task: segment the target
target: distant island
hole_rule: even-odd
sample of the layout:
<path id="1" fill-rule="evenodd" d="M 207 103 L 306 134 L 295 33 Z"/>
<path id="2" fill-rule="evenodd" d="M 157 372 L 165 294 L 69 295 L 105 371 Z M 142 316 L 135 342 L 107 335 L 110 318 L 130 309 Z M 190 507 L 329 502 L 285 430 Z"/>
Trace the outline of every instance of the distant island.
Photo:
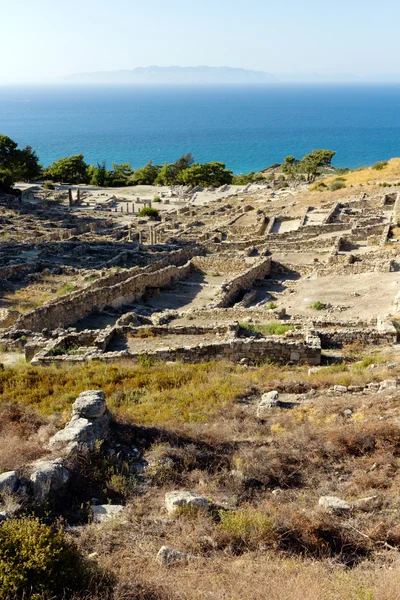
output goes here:
<path id="1" fill-rule="evenodd" d="M 74 74 L 64 77 L 63 81 L 67 83 L 117 84 L 135 83 L 140 84 L 237 84 L 271 83 L 278 82 L 278 78 L 271 74 L 263 71 L 248 70 L 239 68 L 202 66 L 188 67 L 173 66 L 169 67 L 150 66 L 148 67 L 140 67 L 130 70 L 104 71 Z"/>

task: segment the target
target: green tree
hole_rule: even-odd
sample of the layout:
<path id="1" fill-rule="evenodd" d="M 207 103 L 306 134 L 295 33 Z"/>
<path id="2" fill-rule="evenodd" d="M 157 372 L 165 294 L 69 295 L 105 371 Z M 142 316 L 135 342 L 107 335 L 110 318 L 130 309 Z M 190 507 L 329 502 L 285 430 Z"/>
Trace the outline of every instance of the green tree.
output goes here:
<path id="1" fill-rule="evenodd" d="M 53 181 L 66 182 L 74 184 L 87 183 L 89 182 L 88 171 L 88 166 L 84 160 L 83 154 L 79 154 L 68 157 L 64 157 L 53 163 L 44 171 L 44 177 Z"/>
<path id="2" fill-rule="evenodd" d="M 301 171 L 306 174 L 308 183 L 315 180 L 316 176 L 320 174 L 322 169 L 326 168 L 331 166 L 331 162 L 336 153 L 335 151 L 321 149 L 317 149 L 303 157 L 298 166 Z"/>
<path id="3" fill-rule="evenodd" d="M 233 177 L 232 171 L 226 169 L 226 165 L 221 162 L 210 162 L 203 164 L 195 164 L 183 171 L 180 175 L 181 182 L 188 186 L 217 187 L 226 184 L 231 184 Z"/>
<path id="4" fill-rule="evenodd" d="M 151 160 L 144 167 L 137 169 L 129 179 L 129 184 L 134 185 L 153 185 L 161 168 L 157 165 L 153 165 Z"/>
<path id="5" fill-rule="evenodd" d="M 90 184 L 92 185 L 101 187 L 105 185 L 107 172 L 106 171 L 106 164 L 104 160 L 102 163 L 98 163 L 96 168 L 92 164 L 88 169 L 88 174 L 90 177 Z"/>
<path id="6" fill-rule="evenodd" d="M 107 181 L 108 185 L 115 186 L 123 186 L 127 185 L 129 179 L 132 175 L 131 163 L 123 163 L 119 164 L 113 163 L 113 171 L 107 173 Z"/>
<path id="7" fill-rule="evenodd" d="M 161 168 L 155 180 L 155 184 L 164 186 L 175 185 L 178 183 L 178 177 L 177 179 L 178 174 L 175 167 L 175 164 L 164 164 Z"/>
<path id="8" fill-rule="evenodd" d="M 28 181 L 40 177 L 42 170 L 37 156 L 34 150 L 29 145 L 22 149 L 18 149 L 17 143 L 7 136 L 0 134 L 0 169 L 2 173 L 0 187 L 1 191 L 10 191 L 15 181 L 20 180 Z"/>

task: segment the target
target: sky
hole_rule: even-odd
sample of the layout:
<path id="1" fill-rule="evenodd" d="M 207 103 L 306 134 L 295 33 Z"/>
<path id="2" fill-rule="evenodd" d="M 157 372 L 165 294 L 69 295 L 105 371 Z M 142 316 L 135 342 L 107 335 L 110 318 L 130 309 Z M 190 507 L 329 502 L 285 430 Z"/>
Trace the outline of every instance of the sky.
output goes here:
<path id="1" fill-rule="evenodd" d="M 199 65 L 236 67 L 266 71 L 280 76 L 318 73 L 328 77 L 348 73 L 363 77 L 399 73 L 400 37 L 397 32 L 400 19 L 400 1 L 384 0 L 377 4 L 375 0 L 337 0 L 327 3 L 316 0 L 202 0 L 195 2 L 188 0 L 35 0 L 0 0 L 0 83 L 42 81 L 74 73 L 124 69 L 153 65 L 164 66 L 195 66 Z"/>

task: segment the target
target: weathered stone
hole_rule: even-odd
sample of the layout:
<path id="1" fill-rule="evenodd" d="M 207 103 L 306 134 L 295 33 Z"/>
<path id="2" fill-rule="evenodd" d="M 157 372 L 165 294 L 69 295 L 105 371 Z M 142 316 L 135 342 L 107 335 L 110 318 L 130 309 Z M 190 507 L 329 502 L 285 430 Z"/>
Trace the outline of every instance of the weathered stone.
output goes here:
<path id="1" fill-rule="evenodd" d="M 97 523 L 101 523 L 109 521 L 117 518 L 122 513 L 125 508 L 123 505 L 96 505 L 91 508 L 92 513 L 93 517 L 93 522 Z"/>
<path id="2" fill-rule="evenodd" d="M 165 493 L 165 505 L 167 512 L 171 514 L 175 512 L 180 508 L 185 507 L 206 510 L 209 508 L 208 502 L 206 498 L 198 495 L 191 492 L 185 491 L 173 491 Z"/>
<path id="3" fill-rule="evenodd" d="M 380 387 L 379 385 L 378 393 L 389 393 L 396 389 L 397 385 L 397 381 L 394 379 L 389 379 L 381 382 Z"/>
<path id="4" fill-rule="evenodd" d="M 192 555 L 175 550 L 170 548 L 166 546 L 162 546 L 157 555 L 157 560 L 161 565 L 168 566 L 172 565 L 186 562 L 194 558 Z"/>
<path id="5" fill-rule="evenodd" d="M 331 512 L 337 514 L 343 514 L 351 510 L 351 505 L 347 502 L 337 497 L 333 496 L 323 496 L 319 498 L 319 505 L 323 507 L 326 511 Z"/>
<path id="6" fill-rule="evenodd" d="M 80 416 L 90 420 L 98 418 L 104 415 L 106 411 L 106 401 L 104 392 L 99 390 L 87 390 L 89 391 L 82 392 L 75 401 L 72 406 L 72 414 Z"/>
<path id="7" fill-rule="evenodd" d="M 19 477 L 17 471 L 11 471 L 0 474 L 0 493 L 12 493 L 16 490 L 19 481 Z"/>
<path id="8" fill-rule="evenodd" d="M 33 484 L 33 493 L 36 499 L 40 502 L 46 501 L 50 493 L 51 492 L 59 490 L 68 482 L 70 475 L 69 470 L 64 466 L 64 462 L 61 458 L 53 460 L 40 460 L 35 462 L 32 466 L 32 470 L 30 478 Z"/>
<path id="9" fill-rule="evenodd" d="M 345 386 L 340 385 L 336 385 L 333 387 L 333 391 L 337 393 L 346 393 L 348 390 L 349 389 Z"/>
<path id="10" fill-rule="evenodd" d="M 4 521 L 9 518 L 9 515 L 5 512 L 1 511 L 0 514 L 0 523 Z"/>
<path id="11" fill-rule="evenodd" d="M 279 407 L 279 395 L 277 391 L 272 391 L 264 394 L 263 395 L 260 402 L 257 407 L 256 417 L 261 418 L 267 416 L 271 408 Z"/>

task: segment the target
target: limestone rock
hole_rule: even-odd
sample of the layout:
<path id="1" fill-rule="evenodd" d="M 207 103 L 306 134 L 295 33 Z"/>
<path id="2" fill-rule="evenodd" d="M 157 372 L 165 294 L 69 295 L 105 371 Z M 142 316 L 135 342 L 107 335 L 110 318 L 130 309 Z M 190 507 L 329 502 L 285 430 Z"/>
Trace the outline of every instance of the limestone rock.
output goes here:
<path id="1" fill-rule="evenodd" d="M 0 512 L 0 524 L 3 520 L 4 521 L 9 518 L 9 515 L 5 512 Z"/>
<path id="2" fill-rule="evenodd" d="M 333 496 L 323 496 L 319 498 L 319 505 L 323 507 L 326 511 L 331 512 L 337 514 L 343 514 L 351 510 L 351 505 L 347 502 L 337 497 Z"/>
<path id="3" fill-rule="evenodd" d="M 333 391 L 337 393 L 346 393 L 348 390 L 349 389 L 345 386 L 340 385 L 336 385 L 333 387 Z"/>
<path id="4" fill-rule="evenodd" d="M 123 505 L 98 505 L 96 506 L 92 506 L 91 511 L 92 509 L 93 521 L 95 523 L 101 523 L 109 521 L 114 519 L 118 517 L 122 513 L 125 508 Z"/>
<path id="5" fill-rule="evenodd" d="M 397 381 L 394 379 L 389 379 L 381 382 L 380 387 L 379 385 L 378 393 L 386 393 L 391 392 L 396 389 L 397 385 Z"/>
<path id="6" fill-rule="evenodd" d="M 16 490 L 19 481 L 19 477 L 17 471 L 10 471 L 4 473 L 0 475 L 0 493 L 12 493 Z"/>
<path id="7" fill-rule="evenodd" d="M 267 416 L 271 408 L 279 407 L 279 395 L 277 391 L 272 391 L 264 394 L 263 395 L 260 402 L 258 405 L 256 414 L 258 418 L 262 418 Z"/>
<path id="8" fill-rule="evenodd" d="M 191 492 L 185 491 L 172 491 L 165 494 L 165 505 L 168 513 L 172 514 L 182 507 L 191 507 L 195 508 L 208 510 L 208 502 L 206 498 L 198 495 Z"/>
<path id="9" fill-rule="evenodd" d="M 64 461 L 61 458 L 53 460 L 38 460 L 31 466 L 33 467 L 30 478 L 33 484 L 33 492 L 36 499 L 40 502 L 46 501 L 51 491 L 56 491 L 60 489 L 68 482 L 70 474 L 68 470 L 64 465 Z"/>
<path id="10" fill-rule="evenodd" d="M 96 439 L 93 424 L 86 419 L 77 417 L 73 419 L 67 424 L 65 428 L 59 431 L 53 436 L 50 438 L 48 446 L 50 450 L 60 450 L 66 447 L 70 448 L 77 445 L 82 444 L 88 445 L 89 447 L 93 445 Z"/>
<path id="11" fill-rule="evenodd" d="M 89 391 L 82 392 L 75 401 L 72 406 L 72 414 L 80 416 L 90 420 L 98 418 L 104 415 L 106 411 L 106 401 L 104 392 L 97 390 L 87 390 Z"/>
<path id="12" fill-rule="evenodd" d="M 166 546 L 162 546 L 157 555 L 157 561 L 162 565 L 166 566 L 170 566 L 176 564 L 187 562 L 193 558 L 193 556 L 170 548 Z"/>

